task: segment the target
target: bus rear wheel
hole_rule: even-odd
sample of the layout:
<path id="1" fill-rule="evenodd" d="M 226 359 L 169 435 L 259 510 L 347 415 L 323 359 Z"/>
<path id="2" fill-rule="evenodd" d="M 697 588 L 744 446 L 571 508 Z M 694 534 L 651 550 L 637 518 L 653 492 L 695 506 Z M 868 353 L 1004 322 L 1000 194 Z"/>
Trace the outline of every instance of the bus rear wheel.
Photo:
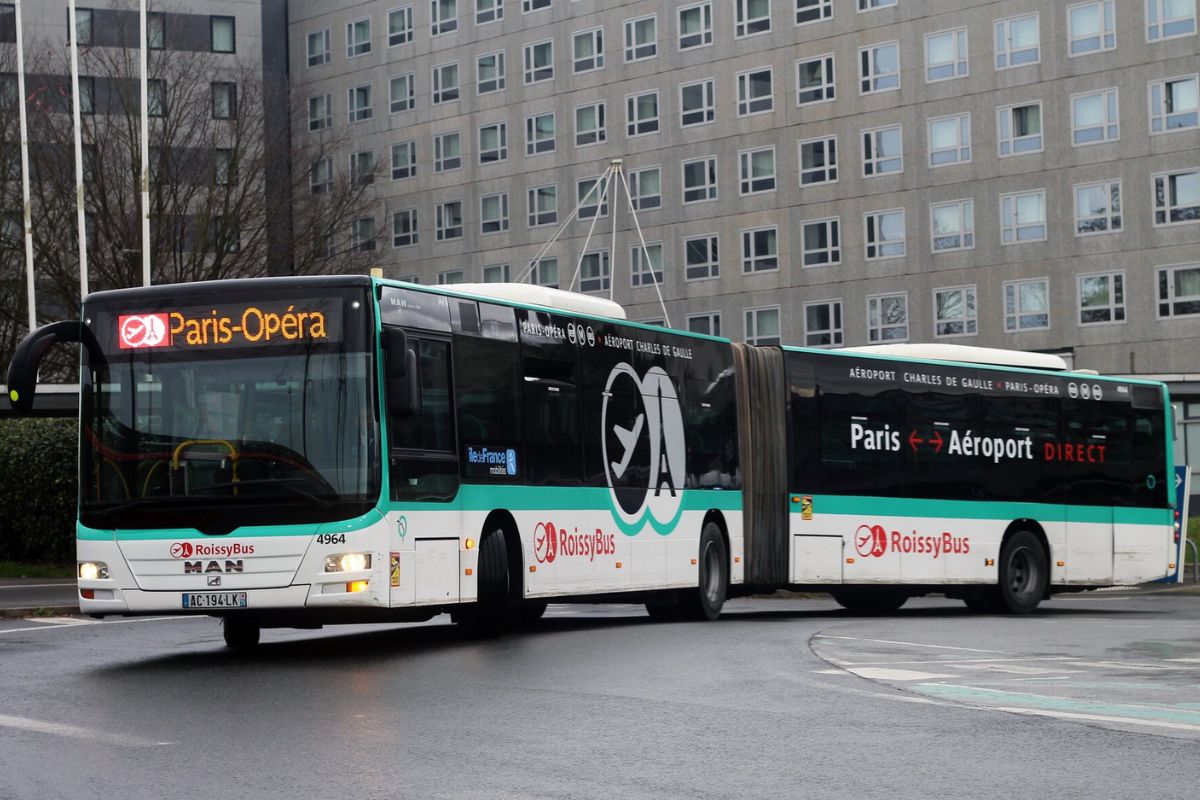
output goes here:
<path id="1" fill-rule="evenodd" d="M 856 614 L 872 615 L 881 614 L 890 614 L 900 609 L 906 602 L 909 596 L 901 590 L 877 588 L 848 587 L 831 592 L 833 599 L 846 610 Z"/>
<path id="2" fill-rule="evenodd" d="M 680 605 L 685 617 L 698 620 L 714 620 L 719 617 L 728 591 L 729 571 L 727 551 L 720 528 L 716 523 L 711 521 L 705 524 L 700 537 L 698 563 L 698 589 L 684 591 Z"/>
<path id="3" fill-rule="evenodd" d="M 1045 551 L 1037 537 L 1029 531 L 1022 530 L 1015 533 L 1005 541 L 1001 549 L 998 582 L 998 591 L 1001 610 L 1014 614 L 1028 614 L 1035 610 L 1045 594 L 1048 578 L 1048 561 Z"/>
<path id="4" fill-rule="evenodd" d="M 254 620 L 238 617 L 224 617 L 223 622 L 223 636 L 226 646 L 232 649 L 246 649 L 254 647 L 259 644 L 261 632 L 261 626 Z"/>

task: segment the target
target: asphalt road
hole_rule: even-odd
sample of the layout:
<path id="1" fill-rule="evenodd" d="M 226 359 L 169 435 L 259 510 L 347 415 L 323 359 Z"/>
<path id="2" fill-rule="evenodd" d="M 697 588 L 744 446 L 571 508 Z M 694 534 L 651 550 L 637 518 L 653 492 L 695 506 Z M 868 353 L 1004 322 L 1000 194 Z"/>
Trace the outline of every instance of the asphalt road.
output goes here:
<path id="1" fill-rule="evenodd" d="M 264 645 L 248 656 L 225 651 L 216 620 L 188 619 L 89 622 L 73 619 L 0 621 L 0 798 L 380 798 L 804 798 L 1189 797 L 1200 787 L 1200 596 L 1094 594 L 1051 601 L 1033 618 L 977 616 L 942 598 L 914 601 L 893 618 L 852 618 L 824 599 L 741 600 L 716 623 L 651 623 L 637 607 L 553 607 L 538 629 L 486 642 L 463 642 L 443 618 L 424 625 L 264 632 Z"/>

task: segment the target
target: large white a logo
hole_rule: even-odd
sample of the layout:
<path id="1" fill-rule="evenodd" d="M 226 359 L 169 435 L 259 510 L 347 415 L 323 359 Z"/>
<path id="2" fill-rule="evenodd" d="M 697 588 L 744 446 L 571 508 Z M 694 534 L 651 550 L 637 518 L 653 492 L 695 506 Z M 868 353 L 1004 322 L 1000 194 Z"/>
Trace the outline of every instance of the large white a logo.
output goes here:
<path id="1" fill-rule="evenodd" d="M 630 535 L 638 533 L 648 519 L 659 533 L 668 533 L 680 510 L 686 474 L 686 450 L 682 412 L 676 387 L 661 367 L 651 367 L 642 378 L 630 364 L 622 362 L 611 370 L 605 387 L 601 420 L 601 440 L 607 482 L 610 490 L 614 515 L 623 531 Z"/>

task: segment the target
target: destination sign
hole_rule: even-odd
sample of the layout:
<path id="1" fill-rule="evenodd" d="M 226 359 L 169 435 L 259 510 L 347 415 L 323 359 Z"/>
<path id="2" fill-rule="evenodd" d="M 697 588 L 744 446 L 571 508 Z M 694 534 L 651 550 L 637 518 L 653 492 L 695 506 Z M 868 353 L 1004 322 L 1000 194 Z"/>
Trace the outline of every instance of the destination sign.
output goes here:
<path id="1" fill-rule="evenodd" d="M 123 350 L 162 348 L 193 348 L 233 347 L 304 342 L 334 342 L 342 339 L 341 298 L 312 298 L 282 302 L 241 305 L 204 306 L 117 315 L 116 337 L 119 348 Z"/>

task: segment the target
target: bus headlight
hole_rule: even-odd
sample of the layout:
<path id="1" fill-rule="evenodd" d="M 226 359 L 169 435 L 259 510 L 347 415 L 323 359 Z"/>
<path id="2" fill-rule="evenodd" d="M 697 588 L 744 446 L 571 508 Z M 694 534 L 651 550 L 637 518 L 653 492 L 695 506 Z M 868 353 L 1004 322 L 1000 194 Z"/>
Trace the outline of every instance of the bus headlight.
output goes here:
<path id="1" fill-rule="evenodd" d="M 78 562 L 78 578 L 82 580 L 101 580 L 110 578 L 109 570 L 106 563 L 101 562 Z"/>
<path id="2" fill-rule="evenodd" d="M 366 553 L 348 553 L 328 556 L 325 561 L 325 572 L 329 573 L 344 572 L 355 572 L 370 569 L 371 565 L 371 555 Z"/>

